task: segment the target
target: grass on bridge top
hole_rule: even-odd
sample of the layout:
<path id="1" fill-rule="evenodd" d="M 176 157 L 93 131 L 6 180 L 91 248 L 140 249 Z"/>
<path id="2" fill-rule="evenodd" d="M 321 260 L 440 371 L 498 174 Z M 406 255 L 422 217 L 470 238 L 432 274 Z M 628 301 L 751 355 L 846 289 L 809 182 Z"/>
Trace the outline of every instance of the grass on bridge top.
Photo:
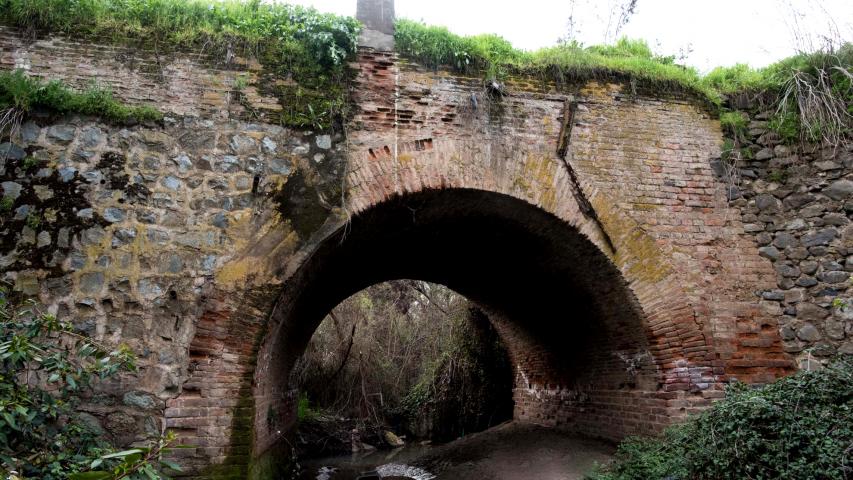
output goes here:
<path id="1" fill-rule="evenodd" d="M 744 92 L 781 92 L 798 72 L 813 75 L 825 70 L 837 75 L 838 93 L 847 95 L 848 101 L 852 98 L 850 78 L 833 67 L 841 67 L 848 71 L 853 63 L 853 45 L 847 44 L 837 51 L 798 54 L 761 69 L 755 69 L 743 64 L 727 67 L 718 67 L 703 77 L 695 68 L 676 64 L 674 56 L 656 55 L 644 40 L 619 39 L 614 45 L 597 45 L 585 47 L 571 42 L 530 52 L 517 49 L 500 36 L 489 34 L 462 36 L 454 34 L 444 27 L 432 26 L 401 18 L 396 25 L 396 47 L 400 53 L 416 60 L 429 67 L 449 67 L 459 71 L 485 71 L 487 75 L 498 78 L 507 73 L 539 73 L 558 76 L 567 80 L 620 76 L 660 91 L 680 90 L 700 95 L 716 106 L 721 104 L 723 95 Z"/>
<path id="2" fill-rule="evenodd" d="M 353 18 L 320 13 L 313 9 L 258 1 L 216 0 L 0 0 L 0 24 L 16 27 L 29 34 L 38 35 L 53 33 L 75 39 L 150 49 L 163 53 L 177 50 L 200 53 L 217 63 L 227 63 L 235 57 L 255 57 L 277 78 L 294 80 L 292 85 L 266 85 L 279 97 L 284 109 L 279 122 L 289 126 L 323 129 L 330 127 L 346 108 L 346 93 L 347 61 L 355 55 L 360 23 Z"/>
<path id="3" fill-rule="evenodd" d="M 286 125 L 325 128 L 344 116 L 347 109 L 347 61 L 354 57 L 360 24 L 355 18 L 320 13 L 310 8 L 251 0 L 0 0 L 0 22 L 33 33 L 59 33 L 73 38 L 152 48 L 162 52 L 176 49 L 203 52 L 224 60 L 236 55 L 255 55 L 276 77 L 293 79 L 296 86 L 273 86 L 286 111 L 280 121 Z M 659 92 L 687 92 L 719 109 L 726 95 L 741 93 L 767 93 L 776 98 L 777 113 L 789 130 L 819 137 L 829 130 L 834 140 L 849 130 L 853 113 L 853 45 L 848 43 L 835 50 L 798 54 L 758 70 L 742 64 L 718 68 L 703 76 L 694 68 L 677 64 L 674 57 L 655 54 L 644 40 L 621 39 L 613 45 L 584 46 L 571 42 L 530 52 L 518 49 L 498 35 L 459 36 L 446 29 L 400 18 L 396 24 L 396 48 L 401 55 L 433 68 L 448 67 L 460 72 L 498 79 L 511 74 L 524 74 L 564 82 L 614 78 L 630 81 L 633 86 Z"/>
<path id="4" fill-rule="evenodd" d="M 35 108 L 43 108 L 59 113 L 77 113 L 87 115 L 96 115 L 108 121 L 123 123 L 133 121 L 140 122 L 161 120 L 162 115 L 159 111 L 149 106 L 128 106 L 115 99 L 109 90 L 93 87 L 83 91 L 71 90 L 58 81 L 45 81 L 25 75 L 21 70 L 0 73 L 0 135 L 9 126 L 19 121 L 16 117 L 29 112 Z"/>
<path id="5" fill-rule="evenodd" d="M 327 67 L 340 66 L 355 50 L 360 23 L 353 18 L 320 13 L 313 9 L 284 4 L 264 3 L 258 0 L 247 1 L 231 0 L 0 0 L 0 21 L 34 33 L 43 32 L 62 34 L 79 38 L 104 40 L 114 43 L 134 43 L 166 50 L 172 48 L 195 48 L 205 51 L 222 51 L 229 49 L 238 55 L 246 50 L 259 55 L 263 49 L 275 44 L 280 51 L 294 57 L 280 61 L 298 62 L 303 57 Z"/>

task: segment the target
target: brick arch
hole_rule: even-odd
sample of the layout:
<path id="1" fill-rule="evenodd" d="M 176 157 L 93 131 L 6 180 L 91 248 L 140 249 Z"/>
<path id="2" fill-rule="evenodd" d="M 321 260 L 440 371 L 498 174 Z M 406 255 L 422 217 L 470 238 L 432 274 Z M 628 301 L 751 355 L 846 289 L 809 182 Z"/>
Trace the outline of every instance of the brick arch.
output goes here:
<path id="1" fill-rule="evenodd" d="M 579 192 L 562 164 L 550 154 L 520 151 L 486 152 L 474 142 L 435 142 L 404 157 L 351 153 L 347 200 L 352 219 L 329 220 L 300 251 L 282 258 L 257 258 L 260 262 L 282 261 L 280 279 L 266 289 L 284 288 L 274 305 L 262 295 L 237 299 L 213 293 L 189 351 L 196 367 L 182 394 L 168 404 L 166 425 L 180 429 L 188 444 L 203 445 L 190 465 L 220 463 L 215 472 L 243 475 L 249 463 L 265 464 L 284 443 L 295 419 L 295 397 L 287 383 L 288 371 L 324 315 L 344 298 L 373 283 L 396 278 L 418 278 L 448 285 L 482 306 L 505 339 L 516 365 L 515 418 L 614 439 L 628 434 L 653 432 L 691 409 L 700 408 L 720 391 L 724 376 L 709 335 L 698 321 L 677 275 L 669 266 L 670 255 L 626 215 L 615 214 L 603 193 L 593 191 L 591 198 L 601 219 L 582 213 Z M 359 264 L 350 271 L 337 270 L 337 279 L 356 271 L 369 273 L 341 283 L 316 280 L 321 270 L 355 255 L 342 247 L 348 242 L 383 245 L 383 252 L 419 237 L 413 234 L 393 242 L 387 235 L 426 213 L 435 222 L 449 221 L 445 228 L 488 243 L 490 227 L 507 223 L 505 234 L 516 241 L 522 254 L 546 253 L 537 260 L 565 257 L 562 277 L 540 266 L 540 271 L 555 276 L 553 284 L 535 283 L 543 292 L 527 291 L 522 305 L 541 304 L 531 312 L 543 318 L 562 307 L 555 299 L 575 299 L 569 307 L 604 329 L 587 328 L 579 338 L 593 339 L 587 345 L 553 340 L 578 334 L 571 327 L 550 331 L 541 321 L 532 327 L 520 319 L 524 314 L 497 300 L 512 294 L 508 289 L 495 293 L 472 287 L 473 280 L 454 281 L 453 260 L 435 257 L 433 264 L 453 273 L 445 277 L 423 265 L 402 271 L 393 264 L 379 265 Z M 465 227 L 480 216 L 490 219 L 478 232 Z M 638 376 L 626 375 L 631 356 L 639 360 Z M 561 345 L 575 345 L 572 356 L 560 353 Z M 408 255 L 429 250 L 430 245 L 418 245 Z M 255 468 L 253 476 L 264 477 L 269 470 Z M 598 277 L 579 282 L 584 275 Z M 497 277 L 495 271 L 480 276 Z"/>
<path id="2" fill-rule="evenodd" d="M 182 395 L 171 401 L 166 412 L 168 426 L 182 428 L 188 442 L 206 446 L 197 453 L 197 465 L 222 462 L 221 471 L 245 473 L 248 463 L 264 464 L 283 443 L 294 421 L 295 398 L 287 383 L 288 372 L 324 314 L 349 295 L 373 283 L 396 278 L 418 278 L 448 285 L 481 305 L 508 344 L 518 371 L 514 394 L 516 419 L 545 424 L 613 439 L 629 434 L 652 432 L 719 397 L 738 347 L 718 333 L 703 312 L 715 306 L 697 302 L 696 292 L 704 288 L 673 265 L 685 252 L 654 236 L 612 192 L 598 189 L 592 181 L 578 186 L 569 174 L 568 165 L 547 151 L 527 146 L 495 149 L 472 140 L 426 139 L 393 146 L 352 148 L 349 155 L 345 215 L 333 215 L 298 251 L 282 254 L 281 248 L 236 259 L 265 268 L 277 264 L 278 277 L 260 290 L 281 292 L 273 303 L 268 294 L 236 299 L 213 294 L 190 349 L 197 367 Z M 390 240 L 388 236 L 413 219 L 423 218 L 425 210 L 435 221 L 469 222 L 481 215 L 492 220 L 479 231 L 464 230 L 465 225 L 444 226 L 485 242 L 493 225 L 509 225 L 522 253 L 536 252 L 544 244 L 550 260 L 572 252 L 577 259 L 595 264 L 585 272 L 607 272 L 607 281 L 576 281 L 585 275 L 574 266 L 574 274 L 556 278 L 581 293 L 574 295 L 549 288 L 548 295 L 531 293 L 523 305 L 540 302 L 548 306 L 532 310 L 541 318 L 560 307 L 553 299 L 595 297 L 579 310 L 604 330 L 582 332 L 601 353 L 578 347 L 568 357 L 552 339 L 576 335 L 569 328 L 552 332 L 519 320 L 523 314 L 495 300 L 512 295 L 510 291 L 489 292 L 421 267 L 394 271 L 393 265 L 360 264 L 337 275 L 341 279 L 359 272 L 356 279 L 335 284 L 316 280 L 323 269 L 342 261 L 345 242 L 362 242 L 363 248 L 382 244 L 385 253 L 407 244 L 409 257 L 430 249 L 428 244 L 409 245 L 417 235 Z M 770 359 L 749 371 L 783 369 L 787 364 L 768 350 L 761 353 Z M 253 242 L 257 245 L 275 245 L 275 228 Z M 634 379 L 625 377 L 631 357 L 639 360 L 640 370 Z M 446 268 L 454 262 L 436 257 L 433 265 Z M 583 210 L 583 202 L 589 202 L 593 212 Z M 402 265 L 406 262 L 402 251 L 397 251 Z M 490 279 L 498 274 L 480 273 Z"/>
<path id="3" fill-rule="evenodd" d="M 630 208 L 620 204 L 620 198 L 590 182 L 580 183 L 570 173 L 569 163 L 556 157 L 548 144 L 485 144 L 478 139 L 430 138 L 356 150 L 350 157 L 348 208 L 355 216 L 389 199 L 431 189 L 471 189 L 496 193 L 517 199 L 552 215 L 579 233 L 617 268 L 646 318 L 652 348 L 657 349 L 655 357 L 665 372 L 674 372 L 665 381 L 669 391 L 705 389 L 723 380 L 724 369 L 713 346 L 714 333 L 710 324 L 697 319 L 699 307 L 686 290 L 696 287 L 686 283 L 673 266 L 673 260 L 680 252 L 669 243 L 657 240 L 634 217 Z"/>
<path id="4" fill-rule="evenodd" d="M 172 401 L 166 413 L 175 426 L 186 425 L 190 444 L 195 431 L 207 433 L 199 462 L 234 462 L 236 471 L 280 445 L 292 423 L 293 399 L 286 382 L 288 366 L 301 351 L 322 316 L 340 300 L 371 283 L 406 276 L 445 283 L 479 303 L 510 345 L 518 371 L 515 393 L 516 419 L 547 424 L 615 439 L 630 433 L 648 433 L 717 399 L 732 374 L 749 382 L 764 382 L 790 370 L 772 322 L 755 307 L 751 291 L 764 288 L 768 269 L 744 237 L 737 212 L 714 198 L 715 181 L 706 160 L 715 153 L 715 132 L 692 106 L 680 104 L 668 110 L 667 131 L 655 123 L 645 132 L 643 104 L 621 104 L 610 96 L 618 87 L 587 86 L 588 110 L 579 109 L 567 159 L 556 155 L 558 137 L 550 126 L 559 124 L 565 97 L 554 103 L 550 93 L 505 101 L 501 121 L 463 108 L 471 94 L 451 81 L 426 78 L 419 72 L 405 72 L 413 83 L 454 92 L 446 107 L 420 100 L 410 119 L 393 122 L 394 104 L 370 104 L 396 98 L 385 90 L 375 97 L 362 98 L 347 141 L 347 161 L 340 181 L 345 187 L 345 202 L 296 251 L 283 247 L 289 227 L 264 229 L 233 262 L 265 271 L 264 283 L 251 288 L 266 290 L 260 301 L 225 300 L 209 309 L 190 348 L 201 367 L 188 383 L 196 389 Z M 576 285 L 580 290 L 596 290 L 598 297 L 586 314 L 591 318 L 612 320 L 608 332 L 618 331 L 620 317 L 635 335 L 631 348 L 617 348 L 607 335 L 595 337 L 606 353 L 591 364 L 592 352 L 578 348 L 576 357 L 553 355 L 559 349 L 542 343 L 543 331 L 532 331 L 515 313 L 486 294 L 421 271 L 391 272 L 306 295 L 320 264 L 335 264 L 328 253 L 341 248 L 341 237 L 352 239 L 357 226 L 381 211 L 413 214 L 407 201 L 428 198 L 446 207 L 444 219 L 465 218 L 465 211 L 491 215 L 497 222 L 524 224 L 520 217 L 540 218 L 540 222 L 515 230 L 534 235 L 542 231 L 560 231 L 546 237 L 577 245 L 560 251 L 584 251 L 578 258 L 594 260 L 611 275 L 611 281 Z M 617 355 L 636 355 L 649 352 L 636 383 L 617 378 L 614 365 L 627 366 Z M 301 295 L 322 296 L 306 314 L 291 311 Z M 400 223 L 377 221 L 366 232 L 393 232 Z M 225 372 L 231 383 L 211 380 L 209 372 Z M 620 122 L 626 122 L 642 135 L 626 135 Z M 691 143 L 679 143 L 685 129 L 693 129 Z M 186 405 L 201 405 L 205 409 L 184 412 Z M 308 318 L 302 323 L 288 323 L 295 317 Z M 268 292 L 284 290 L 277 300 Z M 564 294 L 552 291 L 550 299 Z"/>
<path id="5" fill-rule="evenodd" d="M 292 426 L 295 395 L 286 382 L 289 371 L 325 314 L 344 298 L 374 283 L 397 278 L 415 278 L 446 284 L 482 307 L 503 337 L 516 367 L 515 418 L 614 439 L 630 434 L 654 432 L 688 409 L 707 403 L 705 393 L 719 388 L 721 378 L 713 374 L 712 347 L 695 321 L 691 307 L 665 265 L 654 264 L 667 258 L 638 228 L 629 228 L 609 245 L 599 224 L 582 214 L 563 170 L 539 163 L 536 167 L 553 173 L 530 178 L 524 189 L 494 177 L 486 183 L 471 182 L 451 174 L 435 175 L 427 166 L 436 162 L 428 158 L 423 169 L 389 171 L 395 165 L 381 165 L 382 160 L 372 156 L 374 170 L 384 176 L 362 182 L 371 188 L 359 191 L 357 180 L 349 184 L 353 219 L 324 237 L 292 272 L 272 314 L 258 354 L 254 380 L 255 410 L 255 455 L 272 450 Z M 499 278 L 500 270 L 489 270 L 485 259 L 501 264 L 496 251 L 480 252 L 471 247 L 461 255 L 445 257 L 450 249 L 446 236 L 427 242 L 418 239 L 434 230 L 475 242 L 488 242 L 492 234 L 517 247 L 526 265 L 536 265 L 522 275 L 534 284 L 521 290 L 523 312 L 501 300 L 513 295 L 513 289 L 499 290 L 472 286 L 473 278 L 460 278 L 459 264 L 480 254 L 482 261 L 463 266 L 480 278 Z M 588 324 L 552 328 L 549 322 L 532 322 L 528 317 L 544 317 L 560 311 L 562 301 Z M 535 193 L 548 189 L 539 178 L 565 189 L 536 197 Z M 522 274 L 522 268 L 508 261 L 509 278 Z M 564 271 L 556 272 L 535 261 L 556 262 Z M 635 376 L 626 371 L 632 357 L 640 364 Z M 411 262 L 410 256 L 426 255 L 425 262 Z M 552 281 L 533 281 L 536 272 Z M 459 173 L 473 166 L 462 163 Z M 578 349 L 567 355 L 561 348 Z M 527 161 L 542 162 L 530 154 Z M 571 335 L 590 341 L 586 345 Z"/>

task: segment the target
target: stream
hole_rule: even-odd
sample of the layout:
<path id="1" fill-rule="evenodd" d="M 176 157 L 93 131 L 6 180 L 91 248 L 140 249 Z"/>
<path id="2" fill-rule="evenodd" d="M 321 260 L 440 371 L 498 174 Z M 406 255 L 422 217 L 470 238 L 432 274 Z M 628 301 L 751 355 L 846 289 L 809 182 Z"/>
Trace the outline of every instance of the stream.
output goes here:
<path id="1" fill-rule="evenodd" d="M 433 447 L 412 444 L 392 450 L 376 450 L 369 452 L 309 459 L 300 461 L 301 472 L 297 479 L 302 480 L 355 480 L 364 474 L 368 479 L 367 473 L 373 471 L 378 472 L 378 478 L 400 480 L 404 479 L 421 480 L 433 480 L 436 476 L 421 468 L 410 465 L 408 462 L 425 454 Z"/>
<path id="2" fill-rule="evenodd" d="M 375 472 L 373 476 L 363 476 L 364 479 L 456 480 L 461 479 L 492 480 L 582 480 L 598 464 L 608 463 L 615 449 L 611 443 L 580 437 L 546 427 L 509 422 L 482 432 L 472 434 L 443 445 L 424 446 L 413 444 L 394 450 L 382 450 L 369 453 L 320 458 L 301 461 L 302 470 L 298 480 L 354 480 L 371 471 Z"/>

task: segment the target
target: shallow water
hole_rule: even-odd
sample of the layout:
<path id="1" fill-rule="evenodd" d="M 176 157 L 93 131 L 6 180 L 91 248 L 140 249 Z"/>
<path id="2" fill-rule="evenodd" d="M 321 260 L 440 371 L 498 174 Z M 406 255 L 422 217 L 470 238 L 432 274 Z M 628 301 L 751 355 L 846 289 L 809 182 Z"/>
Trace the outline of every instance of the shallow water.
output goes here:
<path id="1" fill-rule="evenodd" d="M 554 429 L 533 425 L 508 422 L 483 432 L 473 434 L 443 445 L 429 446 L 410 445 L 397 450 L 333 457 L 304 461 L 300 480 L 353 480 L 363 473 L 373 470 L 378 471 L 381 478 L 389 480 L 463 480 L 583 480 L 596 463 L 608 463 L 615 449 L 612 444 L 576 436 Z"/>
<path id="2" fill-rule="evenodd" d="M 379 450 L 371 452 L 304 460 L 300 461 L 301 471 L 298 480 L 353 480 L 363 473 L 370 471 L 377 471 L 383 479 L 398 479 L 433 480 L 435 476 L 423 469 L 408 464 L 407 462 L 427 452 L 432 447 L 417 445 L 407 445 L 407 446 L 392 450 Z"/>

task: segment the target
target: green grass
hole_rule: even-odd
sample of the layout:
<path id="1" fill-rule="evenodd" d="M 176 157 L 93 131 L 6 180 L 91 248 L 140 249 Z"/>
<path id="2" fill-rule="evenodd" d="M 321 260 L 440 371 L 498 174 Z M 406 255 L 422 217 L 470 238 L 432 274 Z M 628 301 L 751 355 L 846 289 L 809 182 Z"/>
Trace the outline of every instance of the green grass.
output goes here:
<path id="1" fill-rule="evenodd" d="M 625 77 L 642 86 L 647 86 L 660 90 L 683 90 L 698 94 L 715 104 L 720 104 L 720 94 L 707 86 L 695 69 L 674 64 L 673 58 L 655 55 L 643 40 L 620 39 L 615 45 L 583 47 L 575 43 L 570 43 L 529 52 L 516 49 L 506 40 L 496 35 L 459 36 L 442 27 L 429 26 L 409 20 L 402 19 L 397 21 L 395 38 L 397 50 L 402 54 L 432 68 L 447 67 L 466 72 L 485 72 L 487 77 L 500 78 L 508 73 L 514 73 L 556 76 L 556 80 L 567 81 L 579 79 Z"/>
<path id="2" fill-rule="evenodd" d="M 0 72 L 0 110 L 12 109 L 25 114 L 36 108 L 47 109 L 61 114 L 74 113 L 99 116 L 108 121 L 123 123 L 131 121 L 156 121 L 162 119 L 162 114 L 157 110 L 148 106 L 129 106 L 116 100 L 109 90 L 94 87 L 81 92 L 70 89 L 57 81 L 47 82 L 28 76 L 19 70 L 11 72 Z"/>
<path id="3" fill-rule="evenodd" d="M 774 86 L 774 82 L 760 69 L 754 69 L 745 64 L 738 64 L 728 67 L 717 67 L 712 70 L 703 78 L 703 82 L 707 85 L 722 94 L 732 94 L 747 91 L 757 91 L 769 88 Z"/>
<path id="4" fill-rule="evenodd" d="M 137 0 L 0 0 L 0 23 L 38 34 L 52 33 L 65 35 L 80 40 L 88 40 L 153 49 L 161 53 L 176 50 L 208 53 L 211 59 L 224 62 L 230 55 L 251 55 L 256 57 L 279 79 L 293 79 L 297 85 L 277 85 L 274 81 L 268 86 L 280 99 L 285 111 L 280 119 L 281 123 L 292 126 L 329 127 L 341 114 L 345 107 L 347 61 L 354 56 L 360 24 L 352 18 L 320 13 L 312 9 L 282 4 L 263 3 L 259 1 Z"/>
<path id="5" fill-rule="evenodd" d="M 742 138 L 746 134 L 749 120 L 747 116 L 741 112 L 735 111 L 725 111 L 720 113 L 720 122 L 722 127 L 730 134 Z"/>
<path id="6" fill-rule="evenodd" d="M 0 0 L 0 18 L 5 23 L 37 32 L 46 32 L 100 39 L 124 44 L 130 42 L 163 49 L 205 47 L 208 51 L 225 52 L 230 47 L 239 51 L 245 49 L 261 50 L 275 44 L 278 53 L 310 57 L 311 61 L 326 67 L 341 65 L 355 50 L 359 23 L 351 18 L 319 13 L 313 9 L 281 4 L 268 4 L 257 1 L 137 0 Z M 281 62 L 294 63 L 309 59 L 291 58 L 280 58 Z"/>

